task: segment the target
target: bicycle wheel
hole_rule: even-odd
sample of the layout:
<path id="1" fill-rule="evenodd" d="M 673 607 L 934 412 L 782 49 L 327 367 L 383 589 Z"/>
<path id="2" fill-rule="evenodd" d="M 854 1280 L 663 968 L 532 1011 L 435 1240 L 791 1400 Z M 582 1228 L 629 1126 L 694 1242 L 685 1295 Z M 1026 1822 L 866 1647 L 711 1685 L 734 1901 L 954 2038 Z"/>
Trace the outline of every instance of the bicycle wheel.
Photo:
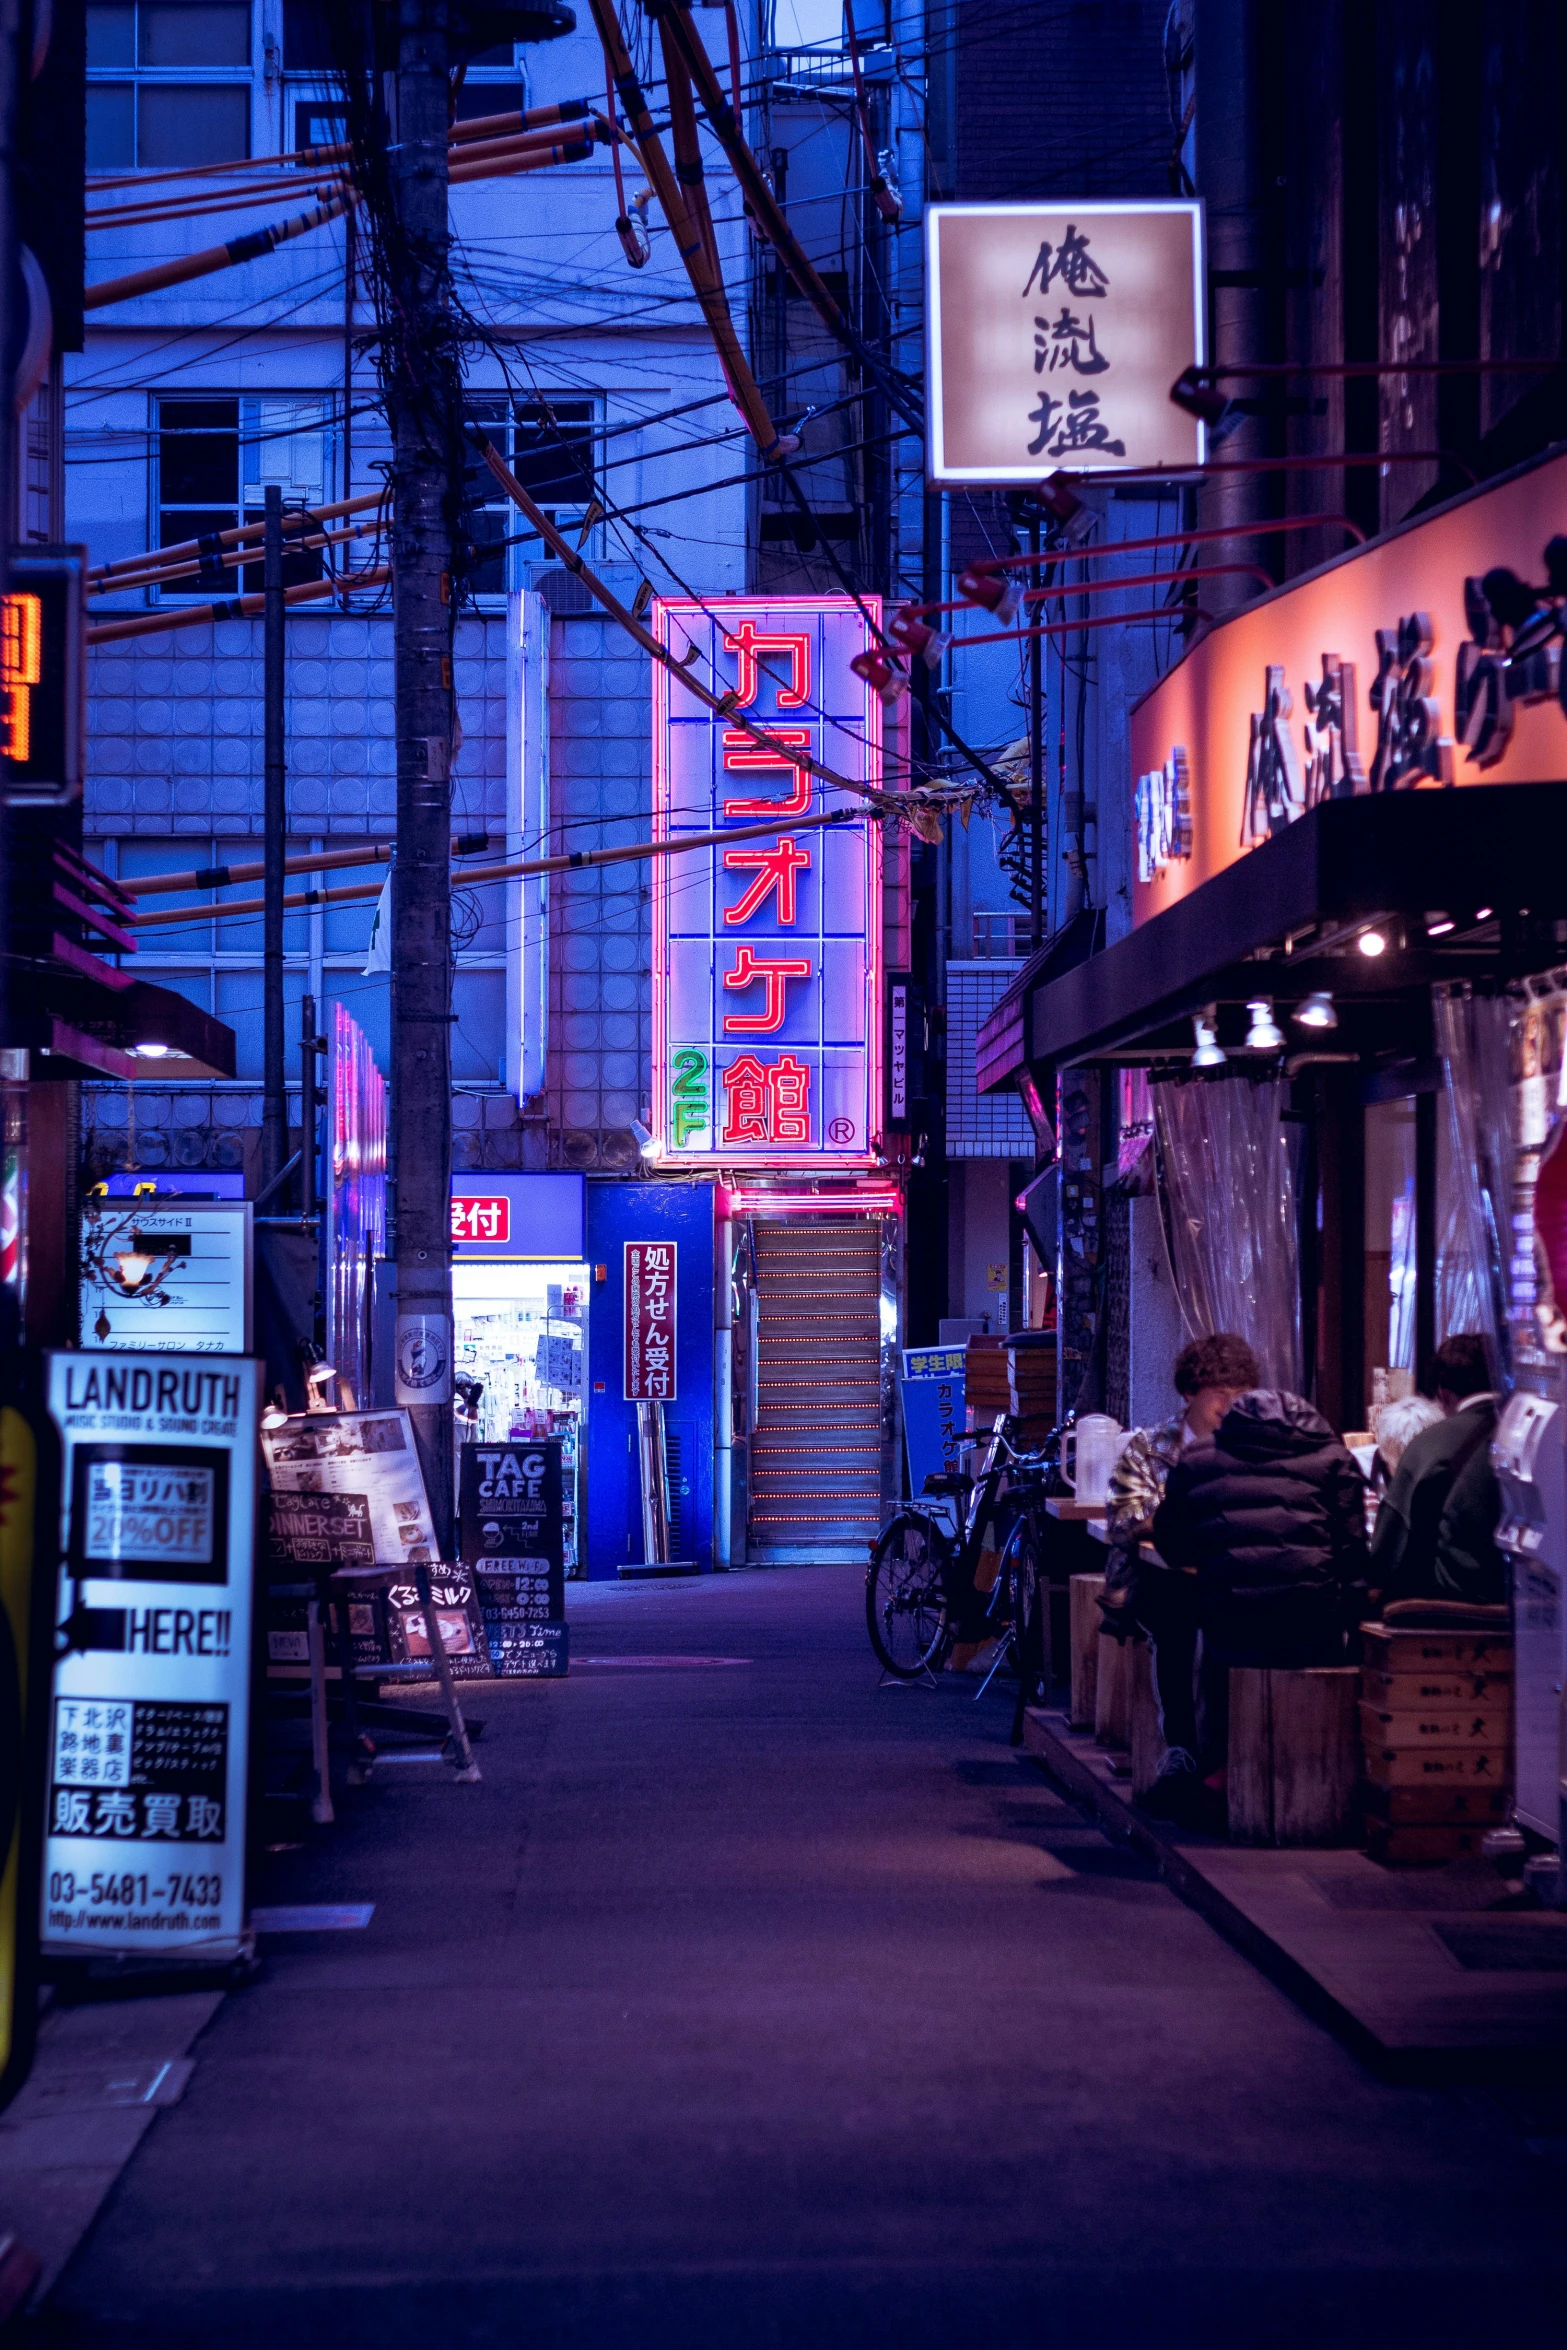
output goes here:
<path id="1" fill-rule="evenodd" d="M 947 1630 L 946 1577 L 949 1545 L 933 1522 L 913 1512 L 902 1512 L 884 1530 L 876 1544 L 866 1582 L 867 1625 L 873 1650 L 885 1671 L 896 1678 L 913 1680 L 930 1667 L 941 1650 Z"/>
<path id="2" fill-rule="evenodd" d="M 1009 1539 L 1003 1563 L 1003 1579 L 1014 1638 L 1014 1661 L 1026 1703 L 1036 1703 L 1042 1694 L 1047 1667 L 1047 1631 L 1048 1587 L 1041 1574 L 1037 1544 L 1032 1525 L 1026 1516 L 1019 1519 Z"/>

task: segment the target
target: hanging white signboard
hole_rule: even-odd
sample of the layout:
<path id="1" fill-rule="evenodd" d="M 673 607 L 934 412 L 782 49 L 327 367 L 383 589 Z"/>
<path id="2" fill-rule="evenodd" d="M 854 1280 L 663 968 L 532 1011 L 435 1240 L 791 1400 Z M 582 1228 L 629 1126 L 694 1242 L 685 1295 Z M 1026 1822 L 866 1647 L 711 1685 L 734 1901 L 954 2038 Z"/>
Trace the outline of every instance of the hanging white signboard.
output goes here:
<path id="1" fill-rule="evenodd" d="M 259 1363 L 233 1357 L 180 1362 L 160 1353 L 61 1353 L 49 1357 L 49 1406 L 63 1439 L 63 1564 L 60 1615 L 71 1647 L 55 1666 L 42 1915 L 43 1948 L 56 1954 L 228 1960 L 242 1950 Z"/>
<path id="2" fill-rule="evenodd" d="M 84 1348 L 155 1349 L 163 1352 L 245 1354 L 251 1345 L 252 1209 L 248 1203 L 178 1202 L 93 1197 L 84 1202 L 81 1233 L 80 1332 Z"/>
<path id="3" fill-rule="evenodd" d="M 1204 427 L 1169 398 L 1175 380 L 1203 362 L 1204 295 L 1201 204 L 1184 200 L 935 204 L 926 208 L 928 445 L 927 476 L 932 486 L 1027 485 L 1057 473 L 1194 468 L 1205 459 Z"/>

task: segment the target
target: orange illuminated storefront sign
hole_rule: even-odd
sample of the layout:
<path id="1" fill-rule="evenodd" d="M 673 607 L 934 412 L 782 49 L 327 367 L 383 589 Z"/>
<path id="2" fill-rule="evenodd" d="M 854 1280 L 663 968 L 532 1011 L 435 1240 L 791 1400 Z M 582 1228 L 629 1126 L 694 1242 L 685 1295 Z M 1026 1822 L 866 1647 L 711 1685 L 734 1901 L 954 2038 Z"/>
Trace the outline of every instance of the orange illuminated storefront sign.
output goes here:
<path id="1" fill-rule="evenodd" d="M 1323 800 L 1389 790 L 1551 780 L 1567 777 L 1567 702 L 1562 701 L 1562 635 L 1567 605 L 1544 551 L 1567 514 L 1567 457 L 1562 455 L 1476 492 L 1280 590 L 1213 629 L 1135 708 L 1130 731 L 1135 818 L 1134 921 L 1149 920 Z"/>
<path id="2" fill-rule="evenodd" d="M 8 806 L 65 806 L 80 796 L 82 767 L 85 603 L 85 554 L 76 548 L 12 549 L 6 591 L 0 595 L 0 789 Z"/>

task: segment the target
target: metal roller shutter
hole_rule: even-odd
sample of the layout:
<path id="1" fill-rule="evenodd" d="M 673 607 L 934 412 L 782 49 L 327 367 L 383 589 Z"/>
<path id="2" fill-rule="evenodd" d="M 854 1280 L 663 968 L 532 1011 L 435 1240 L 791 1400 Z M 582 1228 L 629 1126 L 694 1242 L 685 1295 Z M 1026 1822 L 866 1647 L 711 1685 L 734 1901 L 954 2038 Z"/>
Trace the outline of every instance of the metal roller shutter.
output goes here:
<path id="1" fill-rule="evenodd" d="M 751 1439 L 748 1556 L 831 1557 L 847 1552 L 862 1558 L 883 1517 L 879 1225 L 872 1219 L 802 1219 L 754 1224 L 758 1308 L 757 1351 L 758 1420 Z"/>

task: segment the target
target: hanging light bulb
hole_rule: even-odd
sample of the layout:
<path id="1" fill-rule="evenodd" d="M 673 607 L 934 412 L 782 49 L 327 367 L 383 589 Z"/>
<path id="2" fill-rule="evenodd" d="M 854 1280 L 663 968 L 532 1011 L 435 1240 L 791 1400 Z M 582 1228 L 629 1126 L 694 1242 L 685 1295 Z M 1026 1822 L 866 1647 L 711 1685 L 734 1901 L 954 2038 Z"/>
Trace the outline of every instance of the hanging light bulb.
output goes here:
<path id="1" fill-rule="evenodd" d="M 1379 957 L 1386 951 L 1387 939 L 1384 933 L 1375 929 L 1368 929 L 1360 934 L 1357 943 L 1360 953 L 1367 958 L 1374 959 Z"/>
<path id="2" fill-rule="evenodd" d="M 1217 1006 L 1212 1004 L 1193 1016 L 1195 1047 L 1191 1065 L 1198 1069 L 1215 1068 L 1226 1064 L 1227 1055 L 1217 1042 Z"/>
<path id="3" fill-rule="evenodd" d="M 1021 580 L 1013 575 L 974 568 L 960 573 L 956 584 L 960 596 L 990 612 L 1001 625 L 1010 626 L 1020 613 L 1023 600 L 1023 586 Z"/>
<path id="4" fill-rule="evenodd" d="M 1304 999 L 1293 1015 L 1297 1025 L 1314 1030 L 1335 1030 L 1338 1022 L 1332 996 L 1327 990 L 1313 992 Z"/>
<path id="5" fill-rule="evenodd" d="M 1259 997 L 1247 1001 L 1250 1024 L 1245 1040 L 1246 1049 L 1258 1051 L 1274 1051 L 1284 1048 L 1285 1038 L 1273 1019 L 1272 998 Z"/>

